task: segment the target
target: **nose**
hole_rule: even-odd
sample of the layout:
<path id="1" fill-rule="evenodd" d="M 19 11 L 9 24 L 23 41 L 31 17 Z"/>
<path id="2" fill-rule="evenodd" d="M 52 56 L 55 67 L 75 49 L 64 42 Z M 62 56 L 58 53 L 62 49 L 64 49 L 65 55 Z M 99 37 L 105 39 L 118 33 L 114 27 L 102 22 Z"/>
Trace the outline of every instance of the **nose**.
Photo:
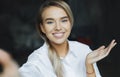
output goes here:
<path id="1" fill-rule="evenodd" d="M 60 29 L 61 31 L 62 27 L 60 23 L 61 22 L 56 22 L 56 25 L 55 30 L 59 31 Z"/>

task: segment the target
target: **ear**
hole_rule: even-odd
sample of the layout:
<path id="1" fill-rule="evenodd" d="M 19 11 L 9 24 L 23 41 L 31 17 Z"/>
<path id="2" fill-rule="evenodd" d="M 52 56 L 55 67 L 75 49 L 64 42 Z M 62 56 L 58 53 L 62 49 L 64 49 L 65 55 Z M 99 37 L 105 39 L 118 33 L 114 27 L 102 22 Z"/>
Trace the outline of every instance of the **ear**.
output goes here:
<path id="1" fill-rule="evenodd" d="M 45 35 L 45 30 L 43 25 L 41 23 L 40 25 L 41 30 Z"/>

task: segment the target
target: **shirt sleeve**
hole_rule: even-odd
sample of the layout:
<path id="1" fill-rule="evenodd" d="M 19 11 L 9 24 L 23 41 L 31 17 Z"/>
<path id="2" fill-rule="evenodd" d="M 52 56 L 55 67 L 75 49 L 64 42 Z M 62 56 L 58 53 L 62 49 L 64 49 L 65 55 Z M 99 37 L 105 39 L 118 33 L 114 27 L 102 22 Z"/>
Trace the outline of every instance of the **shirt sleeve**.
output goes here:
<path id="1" fill-rule="evenodd" d="M 96 63 L 93 64 L 96 76 L 97 77 L 103 77 L 101 76 Z"/>
<path id="2" fill-rule="evenodd" d="M 24 64 L 19 70 L 20 76 L 23 77 L 43 77 L 41 73 L 37 70 L 37 66 L 36 68 L 33 64 L 28 63 L 30 64 Z"/>
<path id="3" fill-rule="evenodd" d="M 56 77 L 56 76 L 50 63 L 48 60 L 50 60 L 46 57 L 44 56 L 46 55 L 40 55 L 42 54 L 39 55 L 35 53 L 31 55 L 28 57 L 28 58 L 27 62 L 20 67 L 19 72 L 21 76 L 22 77 Z"/>

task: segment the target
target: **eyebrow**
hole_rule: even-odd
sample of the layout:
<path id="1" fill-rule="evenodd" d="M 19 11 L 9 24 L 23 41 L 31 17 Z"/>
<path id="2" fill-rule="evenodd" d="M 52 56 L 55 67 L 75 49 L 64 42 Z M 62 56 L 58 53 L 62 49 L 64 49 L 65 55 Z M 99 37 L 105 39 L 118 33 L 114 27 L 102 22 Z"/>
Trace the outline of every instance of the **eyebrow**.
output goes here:
<path id="1" fill-rule="evenodd" d="M 65 16 L 60 19 L 68 18 L 68 16 Z"/>
<path id="2" fill-rule="evenodd" d="M 55 20 L 52 18 L 46 18 L 45 21 L 50 20 Z"/>
<path id="3" fill-rule="evenodd" d="M 55 20 L 52 18 L 46 18 L 45 21 L 50 20 Z M 68 16 L 64 16 L 62 17 L 61 18 L 61 19 L 68 18 Z"/>

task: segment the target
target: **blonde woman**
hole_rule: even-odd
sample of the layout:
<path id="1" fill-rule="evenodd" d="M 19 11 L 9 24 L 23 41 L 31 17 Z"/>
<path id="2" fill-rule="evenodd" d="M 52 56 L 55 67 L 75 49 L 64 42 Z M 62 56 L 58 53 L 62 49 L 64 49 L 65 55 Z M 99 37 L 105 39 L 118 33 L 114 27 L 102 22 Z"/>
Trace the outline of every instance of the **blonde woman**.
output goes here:
<path id="1" fill-rule="evenodd" d="M 70 8 L 68 4 L 65 2 L 61 0 L 49 0 L 44 2 L 39 10 L 37 24 L 37 28 L 41 36 L 44 40 L 45 41 L 43 45 L 44 46 L 42 46 L 34 51 L 28 58 L 27 62 L 21 67 L 19 69 L 19 73 L 21 77 L 101 77 L 100 73 L 97 67 L 96 62 L 102 59 L 108 55 L 110 51 L 116 44 L 115 40 L 112 41 L 108 47 L 102 46 L 99 48 L 93 51 L 89 48 L 89 46 L 82 43 L 76 41 L 72 41 L 68 40 L 69 35 L 70 35 L 74 20 L 73 21 L 73 16 Z M 8 57 L 9 60 L 7 61 L 9 65 L 12 64 L 16 64 Z M 3 66 L 5 61 L 2 61 L 2 59 L 0 56 L 1 62 L 3 64 Z M 18 75 L 18 72 L 17 72 L 12 75 Z M 2 53 L 4 53 L 3 50 Z M 4 66 L 5 67 L 8 65 Z M 9 73 L 4 73 L 7 74 Z"/>

